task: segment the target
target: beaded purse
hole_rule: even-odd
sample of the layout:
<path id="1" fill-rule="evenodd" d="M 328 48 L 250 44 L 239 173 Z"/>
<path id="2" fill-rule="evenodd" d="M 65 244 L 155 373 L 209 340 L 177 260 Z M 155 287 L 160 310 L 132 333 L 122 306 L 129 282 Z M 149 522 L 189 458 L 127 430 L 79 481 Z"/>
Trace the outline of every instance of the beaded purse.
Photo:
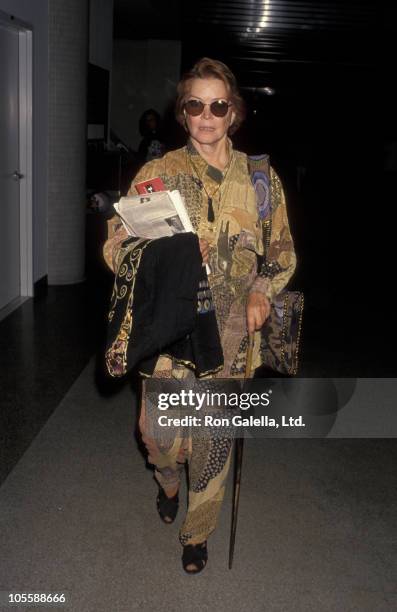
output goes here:
<path id="1" fill-rule="evenodd" d="M 304 300 L 303 292 L 282 290 L 273 300 L 269 317 L 261 330 L 261 339 L 260 354 L 264 366 L 276 372 L 286 375 L 292 376 L 297 374 L 299 349 Z M 256 192 L 259 215 L 262 225 L 265 254 L 261 266 L 263 275 L 272 278 L 279 263 L 270 261 L 267 254 L 270 243 L 272 223 L 272 208 L 270 178 L 270 164 L 268 155 L 248 156 L 248 163 L 252 182 Z"/>

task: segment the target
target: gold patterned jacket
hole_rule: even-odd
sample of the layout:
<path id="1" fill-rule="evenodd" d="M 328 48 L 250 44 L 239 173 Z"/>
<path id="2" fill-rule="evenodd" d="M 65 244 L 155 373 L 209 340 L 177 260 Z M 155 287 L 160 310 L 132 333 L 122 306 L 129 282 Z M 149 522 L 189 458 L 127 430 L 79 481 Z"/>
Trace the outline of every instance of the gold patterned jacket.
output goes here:
<path id="1" fill-rule="evenodd" d="M 246 352 L 248 341 L 246 318 L 246 302 L 249 291 L 263 292 L 271 301 L 286 286 L 296 267 L 296 258 L 288 221 L 285 197 L 281 182 L 274 169 L 270 168 L 272 211 L 271 239 L 266 246 L 266 261 L 272 263 L 257 273 L 257 255 L 264 256 L 264 248 L 262 226 L 259 218 L 255 191 L 249 174 L 246 154 L 234 150 L 229 140 L 231 154 L 228 166 L 223 172 L 209 165 L 199 154 L 189 141 L 186 146 L 165 154 L 162 158 L 153 160 L 144 165 L 131 184 L 128 195 L 136 195 L 134 184 L 160 176 L 168 190 L 178 189 L 184 199 L 191 222 L 199 237 L 207 240 L 210 245 L 209 263 L 211 271 L 209 278 L 224 356 L 224 368 L 215 375 L 221 377 L 243 377 L 245 370 Z M 121 242 L 128 236 L 122 225 L 112 220 L 109 225 L 109 237 L 104 247 L 104 257 L 110 268 L 117 274 Z M 155 375 L 184 375 L 176 372 L 183 367 L 164 356 L 159 359 Z M 252 371 L 260 366 L 260 332 L 255 332 Z M 215 217 L 212 222 L 208 220 L 209 214 L 210 199 Z"/>

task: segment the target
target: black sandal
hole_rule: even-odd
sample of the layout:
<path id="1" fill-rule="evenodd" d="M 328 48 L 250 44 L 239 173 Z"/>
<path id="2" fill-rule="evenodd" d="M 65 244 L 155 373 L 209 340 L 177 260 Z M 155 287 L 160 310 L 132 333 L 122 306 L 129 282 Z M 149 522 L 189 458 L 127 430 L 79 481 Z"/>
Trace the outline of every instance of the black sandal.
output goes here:
<path id="1" fill-rule="evenodd" d="M 190 574 L 194 574 L 198 573 L 203 570 L 207 563 L 208 557 L 207 546 L 207 542 L 205 541 L 199 544 L 191 545 L 187 545 L 183 547 L 182 563 L 185 571 Z M 187 569 L 187 566 L 191 565 L 195 565 L 195 569 Z"/>
<path id="2" fill-rule="evenodd" d="M 159 514 L 164 523 L 170 524 L 173 523 L 177 514 L 179 503 L 179 499 L 178 492 L 171 498 L 167 497 L 166 493 L 161 486 L 157 497 L 157 507 Z"/>

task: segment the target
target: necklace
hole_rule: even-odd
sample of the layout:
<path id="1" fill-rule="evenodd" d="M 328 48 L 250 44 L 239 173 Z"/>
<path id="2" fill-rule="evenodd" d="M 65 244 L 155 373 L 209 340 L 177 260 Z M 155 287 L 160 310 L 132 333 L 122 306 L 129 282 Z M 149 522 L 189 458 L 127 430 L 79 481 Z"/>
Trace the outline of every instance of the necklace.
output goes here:
<path id="1" fill-rule="evenodd" d="M 207 196 L 207 202 L 208 206 L 207 211 L 207 218 L 208 222 L 212 223 L 215 221 L 215 217 L 213 205 L 213 199 L 224 183 L 228 173 L 231 166 L 232 159 L 232 155 L 229 155 L 229 160 L 225 172 L 224 171 L 222 182 L 216 187 L 214 191 L 210 194 L 207 190 L 202 179 L 204 174 L 204 171 L 201 176 L 200 176 L 198 171 L 192 159 L 192 156 L 187 152 L 188 157 L 191 166 L 197 178 L 197 183 L 201 190 L 202 188 Z M 219 202 L 220 204 L 220 197 Z"/>

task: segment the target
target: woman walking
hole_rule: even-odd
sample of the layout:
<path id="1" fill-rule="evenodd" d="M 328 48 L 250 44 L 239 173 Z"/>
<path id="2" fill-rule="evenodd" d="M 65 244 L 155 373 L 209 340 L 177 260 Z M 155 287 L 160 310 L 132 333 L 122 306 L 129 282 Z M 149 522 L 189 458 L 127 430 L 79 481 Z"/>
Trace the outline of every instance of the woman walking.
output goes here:
<path id="1" fill-rule="evenodd" d="M 264 245 L 255 192 L 248 169 L 246 155 L 234 149 L 230 137 L 244 121 L 244 103 L 239 93 L 235 77 L 227 66 L 219 61 L 203 57 L 180 81 L 177 88 L 176 117 L 188 134 L 187 145 L 145 164 L 133 181 L 129 194 L 136 195 L 135 184 L 156 177 L 161 178 L 167 190 L 178 189 L 183 196 L 191 222 L 198 235 L 202 258 L 211 270 L 208 281 L 213 303 L 205 306 L 214 309 L 222 346 L 224 361 L 222 368 L 207 374 L 211 377 L 244 378 L 249 333 L 254 335 L 252 372 L 261 365 L 260 352 L 260 330 L 269 316 L 272 299 L 284 288 L 294 272 L 296 260 L 288 222 L 284 193 L 279 178 L 271 168 L 270 175 L 273 204 L 272 231 L 269 244 Z M 230 465 L 233 439 L 215 435 L 204 441 L 191 436 L 162 444 L 152 436 L 144 400 L 139 423 L 142 437 L 149 454 L 148 460 L 155 466 L 155 477 L 159 486 L 157 506 L 161 518 L 166 524 L 174 521 L 178 510 L 180 478 L 186 460 L 189 468 L 189 489 L 187 513 L 179 532 L 179 538 L 183 547 L 182 564 L 187 573 L 199 573 L 207 563 L 207 539 L 215 528 L 224 495 L 225 483 Z M 187 386 L 194 383 L 194 370 L 165 355 L 159 355 L 153 377 L 183 379 Z M 105 245 L 105 256 L 116 271 L 118 249 L 127 235 L 122 227 Z M 257 258 L 263 256 L 265 247 L 273 263 L 258 271 Z"/>

